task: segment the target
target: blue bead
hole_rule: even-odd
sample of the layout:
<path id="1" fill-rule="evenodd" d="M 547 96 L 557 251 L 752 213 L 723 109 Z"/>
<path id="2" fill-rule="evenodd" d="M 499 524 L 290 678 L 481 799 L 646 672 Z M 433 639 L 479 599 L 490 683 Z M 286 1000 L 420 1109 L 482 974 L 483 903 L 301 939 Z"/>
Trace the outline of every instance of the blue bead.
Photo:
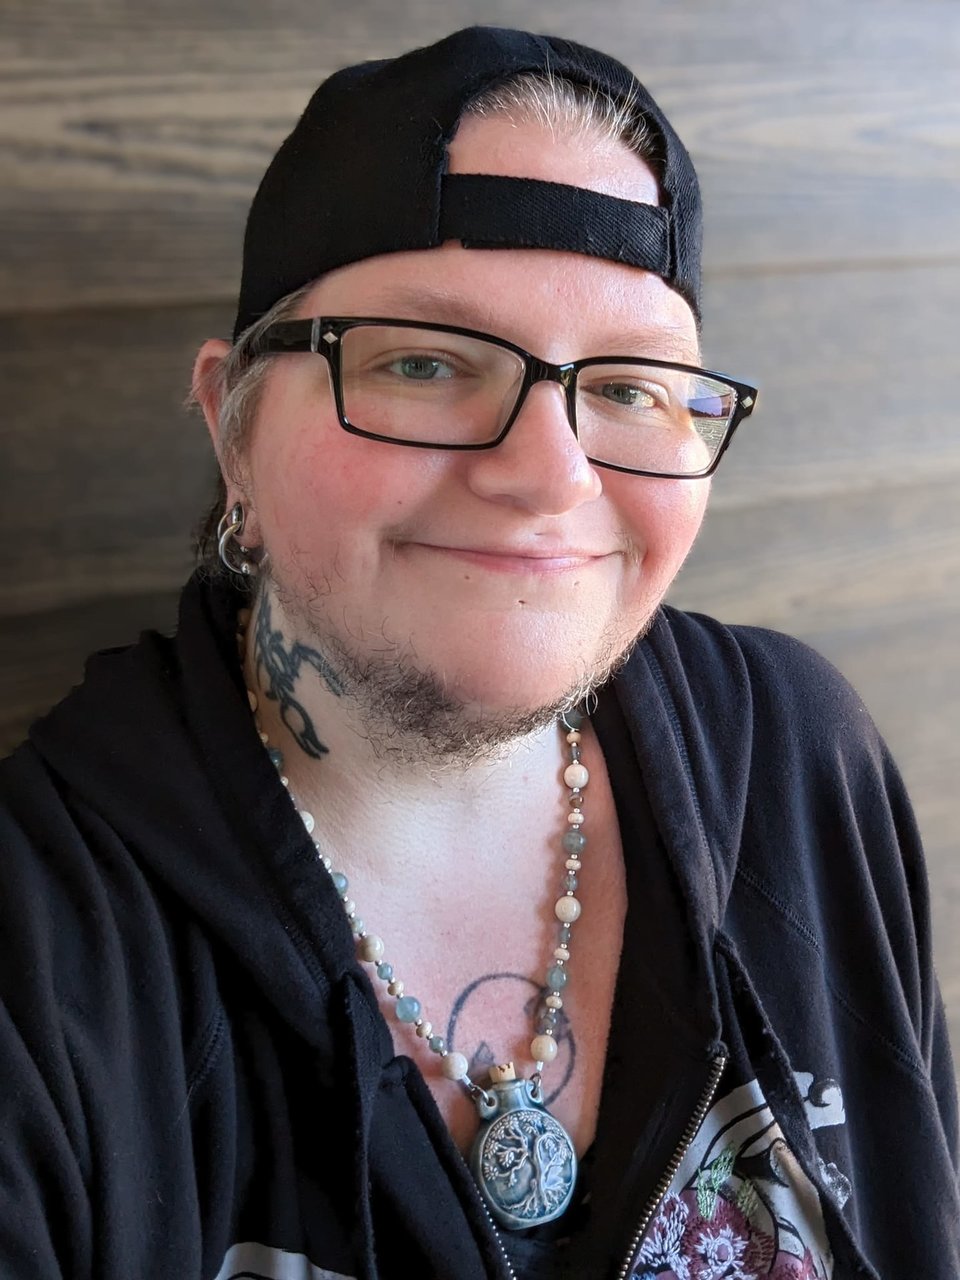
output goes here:
<path id="1" fill-rule="evenodd" d="M 281 750 L 277 748 L 268 748 L 268 756 L 271 761 L 279 771 L 283 765 L 283 754 Z"/>
<path id="2" fill-rule="evenodd" d="M 345 894 L 348 887 L 348 879 L 342 872 L 333 872 L 331 877 L 336 888 L 340 894 Z"/>
<path id="3" fill-rule="evenodd" d="M 421 1007 L 419 1000 L 411 996 L 401 996 L 396 1003 L 396 1015 L 401 1022 L 410 1023 L 415 1022 L 420 1015 Z"/>
<path id="4" fill-rule="evenodd" d="M 382 980 L 388 982 L 392 980 L 394 971 L 392 964 L 386 962 L 382 962 L 377 965 L 376 970 L 377 976 Z"/>
<path id="5" fill-rule="evenodd" d="M 446 1046 L 444 1038 L 438 1035 L 434 1035 L 428 1038 L 428 1045 L 431 1051 L 437 1054 L 442 1053 Z"/>
<path id="6" fill-rule="evenodd" d="M 578 730 L 582 725 L 584 717 L 582 712 L 578 709 L 573 709 L 565 712 L 562 717 L 565 724 L 570 730 Z"/>
<path id="7" fill-rule="evenodd" d="M 559 965 L 554 965 L 547 971 L 546 978 L 546 984 L 549 989 L 555 991 L 562 990 L 566 985 L 568 980 L 568 976 L 565 970 Z"/>
<path id="8" fill-rule="evenodd" d="M 578 831 L 574 830 L 569 830 L 564 835 L 562 839 L 562 845 L 565 851 L 572 856 L 574 856 L 582 852 L 586 845 L 586 837 Z"/>
<path id="9" fill-rule="evenodd" d="M 565 888 L 571 891 L 575 891 L 578 886 L 578 879 L 576 875 L 570 872 L 565 878 Z"/>

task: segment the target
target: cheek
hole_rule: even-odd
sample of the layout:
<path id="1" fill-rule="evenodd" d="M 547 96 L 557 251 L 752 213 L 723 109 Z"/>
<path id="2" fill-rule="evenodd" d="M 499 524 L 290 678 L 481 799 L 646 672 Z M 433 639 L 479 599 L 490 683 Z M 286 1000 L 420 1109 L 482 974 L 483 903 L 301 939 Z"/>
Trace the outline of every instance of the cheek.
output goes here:
<path id="1" fill-rule="evenodd" d="M 308 422 L 265 445 L 262 435 L 252 458 L 255 491 L 266 540 L 285 544 L 291 549 L 320 555 L 333 544 L 341 548 L 377 541 L 389 528 L 401 524 L 433 490 L 441 461 L 422 451 L 400 448 L 350 435 L 335 422 Z"/>
<path id="2" fill-rule="evenodd" d="M 679 564 L 686 556 L 701 526 L 710 491 L 710 480 L 663 480 L 647 477 L 631 477 L 615 473 L 614 483 L 605 485 L 606 491 L 616 504 L 627 533 L 642 550 L 645 559 L 660 565 Z"/>

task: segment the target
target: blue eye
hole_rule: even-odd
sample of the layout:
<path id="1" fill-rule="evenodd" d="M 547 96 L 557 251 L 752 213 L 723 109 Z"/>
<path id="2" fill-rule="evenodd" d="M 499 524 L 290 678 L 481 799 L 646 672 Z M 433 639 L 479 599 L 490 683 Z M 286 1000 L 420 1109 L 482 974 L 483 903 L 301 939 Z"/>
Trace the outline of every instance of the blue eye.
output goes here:
<path id="1" fill-rule="evenodd" d="M 609 382 L 600 387 L 600 393 L 603 397 L 623 406 L 653 408 L 658 402 L 648 389 L 638 385 L 621 382 Z"/>
<path id="2" fill-rule="evenodd" d="M 446 362 L 428 355 L 410 354 L 401 357 L 392 362 L 390 366 L 391 371 L 399 373 L 404 379 L 419 381 L 430 381 L 454 376 L 450 365 Z"/>

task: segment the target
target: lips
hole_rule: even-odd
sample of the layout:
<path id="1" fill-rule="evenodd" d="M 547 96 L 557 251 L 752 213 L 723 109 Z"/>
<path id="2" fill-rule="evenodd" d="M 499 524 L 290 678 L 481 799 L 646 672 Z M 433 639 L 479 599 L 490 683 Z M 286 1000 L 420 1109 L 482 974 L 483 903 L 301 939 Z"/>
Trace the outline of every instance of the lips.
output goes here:
<path id="1" fill-rule="evenodd" d="M 614 553 L 587 551 L 580 548 L 562 547 L 466 547 L 419 543 L 407 544 L 441 556 L 457 559 L 494 571 L 508 572 L 543 573 L 560 572 L 584 568 L 605 559 Z"/>

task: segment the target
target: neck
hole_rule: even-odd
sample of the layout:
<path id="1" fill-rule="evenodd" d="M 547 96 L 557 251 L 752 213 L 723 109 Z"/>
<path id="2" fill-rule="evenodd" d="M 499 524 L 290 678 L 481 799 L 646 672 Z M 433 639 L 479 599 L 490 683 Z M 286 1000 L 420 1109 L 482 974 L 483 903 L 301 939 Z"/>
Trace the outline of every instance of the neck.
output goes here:
<path id="1" fill-rule="evenodd" d="M 383 697 L 368 697 L 327 646 L 314 637 L 298 639 L 267 585 L 253 610 L 247 624 L 244 666 L 247 685 L 258 697 L 260 722 L 271 743 L 283 752 L 285 772 L 297 797 L 313 811 L 329 844 L 343 846 L 349 832 L 349 846 L 386 876 L 411 857 L 422 866 L 424 840 L 446 848 L 486 849 L 492 859 L 529 830 L 532 814 L 555 826 L 564 758 L 562 738 L 552 711 L 523 715 L 511 712 L 496 722 L 456 721 L 449 707 L 442 707 L 437 731 L 437 697 L 432 697 L 433 723 L 427 727 L 415 708 L 404 725 L 377 716 Z"/>

